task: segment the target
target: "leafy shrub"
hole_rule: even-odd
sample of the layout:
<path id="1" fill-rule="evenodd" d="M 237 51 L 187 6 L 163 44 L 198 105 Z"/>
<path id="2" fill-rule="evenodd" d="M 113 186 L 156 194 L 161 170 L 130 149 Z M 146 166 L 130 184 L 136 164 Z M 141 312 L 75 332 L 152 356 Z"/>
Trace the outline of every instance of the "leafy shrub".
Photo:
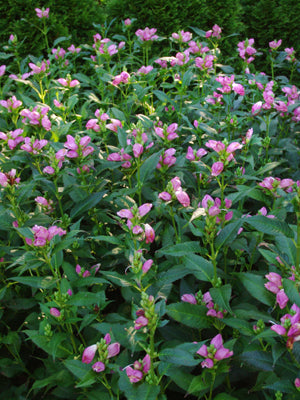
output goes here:
<path id="1" fill-rule="evenodd" d="M 181 30 L 186 30 L 191 27 L 196 27 L 206 31 L 210 29 L 216 24 L 223 28 L 223 34 L 226 36 L 241 31 L 243 26 L 240 21 L 241 8 L 238 0 L 211 0 L 191 0 L 187 3 L 181 0 L 138 0 L 134 1 L 126 0 L 108 0 L 105 9 L 110 18 L 115 18 L 118 20 L 126 18 L 136 18 L 139 24 L 138 28 L 147 26 L 151 28 L 156 27 L 159 35 L 165 36 L 169 36 L 174 32 Z M 226 45 L 221 47 L 227 55 L 234 49 L 235 41 L 231 41 Z"/>

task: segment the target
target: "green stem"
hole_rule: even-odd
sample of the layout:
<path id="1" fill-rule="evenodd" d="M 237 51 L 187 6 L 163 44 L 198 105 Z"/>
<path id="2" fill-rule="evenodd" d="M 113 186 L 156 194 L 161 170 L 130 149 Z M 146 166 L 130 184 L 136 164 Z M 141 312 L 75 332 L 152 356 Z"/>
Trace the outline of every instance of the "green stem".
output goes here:
<path id="1" fill-rule="evenodd" d="M 212 398 L 213 389 L 215 381 L 216 375 L 216 371 L 212 371 L 212 378 L 210 387 L 210 391 L 208 400 L 211 400 Z"/>
<path id="2" fill-rule="evenodd" d="M 179 237 L 177 229 L 175 220 L 174 215 L 173 207 L 171 205 L 170 208 L 170 213 L 172 221 L 172 224 L 174 229 L 176 240 L 176 244 L 180 243 L 180 237 Z"/>

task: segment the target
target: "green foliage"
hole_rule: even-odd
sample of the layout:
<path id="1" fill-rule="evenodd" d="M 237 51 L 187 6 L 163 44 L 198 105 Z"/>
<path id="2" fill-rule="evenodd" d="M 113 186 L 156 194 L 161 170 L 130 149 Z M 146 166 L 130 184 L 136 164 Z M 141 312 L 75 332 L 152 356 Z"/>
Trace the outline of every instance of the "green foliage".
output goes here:
<path id="1" fill-rule="evenodd" d="M 12 0 L 8 2 L 0 2 L 0 43 L 6 44 L 10 35 L 13 34 L 17 36 L 22 45 L 19 51 L 21 58 L 29 54 L 38 55 L 45 51 L 45 46 L 42 33 L 37 29 L 43 27 L 43 21 L 36 16 L 35 8 L 50 8 L 49 18 L 46 19 L 46 24 L 49 29 L 48 36 L 50 46 L 52 46 L 55 40 L 60 37 L 67 37 L 72 35 L 72 40 L 64 41 L 61 46 L 69 45 L 73 43 L 77 45 L 91 40 L 95 30 L 93 23 L 99 24 L 103 23 L 105 19 L 102 6 L 95 0 L 86 0 L 82 1 L 74 0 L 43 0 L 39 1 L 29 0 Z"/>
<path id="2" fill-rule="evenodd" d="M 205 31 L 210 30 L 215 23 L 223 29 L 223 35 L 227 36 L 241 31 L 243 27 L 240 19 L 242 10 L 238 0 L 190 0 L 188 4 L 181 0 L 137 0 L 133 1 L 127 0 L 108 0 L 105 9 L 106 13 L 112 18 L 116 18 L 119 22 L 127 18 L 136 18 L 137 20 L 133 26 L 137 29 L 143 29 L 147 26 L 150 28 L 157 28 L 157 34 L 161 36 L 169 37 L 172 33 L 181 30 L 190 30 L 191 27 L 199 28 Z M 228 56 L 235 46 L 235 40 L 231 41 L 223 46 L 224 53 Z"/>

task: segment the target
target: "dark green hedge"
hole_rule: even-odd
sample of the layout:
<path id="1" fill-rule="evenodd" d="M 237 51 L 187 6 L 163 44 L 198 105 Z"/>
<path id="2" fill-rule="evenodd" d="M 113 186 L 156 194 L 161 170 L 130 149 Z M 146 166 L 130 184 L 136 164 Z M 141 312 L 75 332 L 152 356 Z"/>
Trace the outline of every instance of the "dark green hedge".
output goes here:
<path id="1" fill-rule="evenodd" d="M 78 44 L 92 41 L 92 36 L 95 31 L 93 23 L 100 24 L 105 21 L 105 17 L 99 1 L 93 0 L 42 0 L 38 1 L 32 0 L 10 0 L 8 1 L 0 1 L 0 43 L 6 44 L 11 33 L 17 35 L 19 41 L 24 41 L 20 50 L 22 56 L 26 56 L 27 54 L 40 55 L 44 48 L 44 41 L 40 32 L 33 24 L 42 27 L 42 21 L 36 15 L 35 8 L 49 7 L 50 11 L 47 23 L 49 30 L 48 38 L 50 47 L 51 47 L 55 39 L 59 37 L 72 35 L 72 43 Z"/>
<path id="2" fill-rule="evenodd" d="M 189 0 L 188 2 L 180 0 L 107 0 L 106 4 L 105 11 L 111 18 L 116 18 L 116 21 L 120 21 L 126 18 L 137 18 L 135 29 L 139 28 L 143 29 L 147 26 L 151 28 L 157 28 L 157 33 L 161 36 L 169 36 L 174 32 L 181 30 L 188 30 L 191 26 L 199 28 L 206 31 L 210 29 L 216 24 L 223 28 L 222 36 L 233 34 L 243 30 L 243 25 L 241 22 L 242 9 L 239 0 Z M 225 51 L 232 51 L 238 39 L 225 43 Z"/>

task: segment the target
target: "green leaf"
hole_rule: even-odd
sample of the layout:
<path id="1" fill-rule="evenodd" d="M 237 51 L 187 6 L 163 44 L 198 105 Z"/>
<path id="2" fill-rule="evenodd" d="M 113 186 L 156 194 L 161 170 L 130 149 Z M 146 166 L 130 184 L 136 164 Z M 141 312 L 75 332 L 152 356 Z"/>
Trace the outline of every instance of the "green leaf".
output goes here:
<path id="1" fill-rule="evenodd" d="M 162 152 L 158 152 L 153 154 L 149 157 L 147 159 L 142 165 L 140 169 L 140 179 L 141 183 L 143 183 L 147 181 L 150 177 L 153 177 L 153 174 L 156 169 L 157 164 L 158 164 L 161 153 Z"/>
<path id="2" fill-rule="evenodd" d="M 119 237 L 111 236 L 100 235 L 96 236 L 92 236 L 88 238 L 90 239 L 97 240 L 107 242 L 112 244 L 123 245 L 122 248 L 124 245 L 124 241 L 122 241 Z"/>
<path id="3" fill-rule="evenodd" d="M 239 219 L 227 225 L 221 230 L 216 238 L 215 243 L 216 249 L 218 250 L 223 246 L 229 244 L 227 243 L 232 243 L 232 242 L 236 237 L 238 233 L 238 231 L 242 225 L 243 223 L 243 219 Z"/>
<path id="4" fill-rule="evenodd" d="M 58 46 L 56 45 L 64 41 L 68 41 L 72 38 L 71 35 L 67 37 L 60 37 L 55 40 L 53 44 L 53 47 Z"/>
<path id="5" fill-rule="evenodd" d="M 86 292 L 80 292 L 71 296 L 68 302 L 70 305 L 81 306 L 88 306 L 96 304 L 99 306 L 101 301 L 101 297 L 98 293 Z M 86 278 L 81 278 L 84 279 Z"/>
<path id="6" fill-rule="evenodd" d="M 183 349 L 177 348 L 166 348 L 160 352 L 159 357 L 161 361 L 169 363 L 174 364 L 185 366 L 195 366 L 199 364 L 199 360 L 195 359 L 194 358 L 192 354 L 187 351 Z"/>
<path id="7" fill-rule="evenodd" d="M 117 272 L 103 271 L 102 270 L 102 274 L 105 275 L 105 279 L 106 278 L 119 286 L 128 287 L 128 286 L 132 286 L 130 279 L 126 279 L 123 275 L 118 274 Z"/>
<path id="8" fill-rule="evenodd" d="M 284 222 L 280 221 L 277 219 L 269 218 L 265 216 L 259 215 L 255 215 L 257 216 L 252 216 L 245 221 L 248 224 L 260 232 L 272 235 L 276 235 L 281 234 L 286 236 L 290 238 L 294 238 L 294 234 L 291 228 Z"/>
<path id="9" fill-rule="evenodd" d="M 275 301 L 275 297 L 263 286 L 266 282 L 266 281 L 263 276 L 254 274 L 252 273 L 247 272 L 245 273 L 239 273 L 237 274 L 239 277 L 242 283 L 249 293 L 255 298 L 264 304 L 268 305 L 269 306 L 273 306 Z"/>
<path id="10" fill-rule="evenodd" d="M 63 370 L 63 371 L 56 372 L 56 373 L 44 379 L 36 380 L 34 382 L 32 386 L 32 389 L 40 389 L 46 387 L 50 388 L 56 386 L 57 386 L 58 382 L 63 382 L 66 378 L 70 378 L 69 374 L 67 371 Z"/>
<path id="11" fill-rule="evenodd" d="M 257 171 L 257 175 L 265 175 L 266 173 L 267 172 L 272 171 L 284 161 L 278 161 L 276 162 L 272 162 L 267 164 L 262 167 Z"/>
<path id="12" fill-rule="evenodd" d="M 193 328 L 201 329 L 210 327 L 210 320 L 206 315 L 207 311 L 207 307 L 203 306 L 192 304 L 185 302 L 180 303 L 174 303 L 167 306 L 167 314 L 176 321 Z"/>
<path id="13" fill-rule="evenodd" d="M 124 392 L 127 400 L 157 400 L 157 397 L 160 391 L 160 385 L 155 386 L 149 384 L 145 382 L 141 384 L 132 384 L 127 377 L 126 373 L 122 373 L 119 382 L 119 386 L 120 390 Z"/>
<path id="14" fill-rule="evenodd" d="M 80 381 L 75 387 L 78 388 L 83 387 L 87 387 L 91 386 L 95 381 L 96 383 L 96 378 L 95 373 L 94 371 L 90 369 L 90 370 Z"/>
<path id="15" fill-rule="evenodd" d="M 261 351 L 255 350 L 254 351 L 250 351 L 242 353 L 238 358 L 240 360 L 246 364 L 255 368 L 256 370 L 271 371 L 273 370 L 273 360 L 271 355 L 272 354 Z"/>
<path id="16" fill-rule="evenodd" d="M 286 294 L 291 302 L 296 304 L 299 308 L 300 306 L 300 299 L 299 288 L 295 283 L 295 282 L 289 279 L 283 279 L 282 282 L 284 290 Z"/>
<path id="17" fill-rule="evenodd" d="M 73 219 L 85 213 L 89 210 L 97 205 L 101 200 L 106 192 L 107 191 L 103 191 L 98 193 L 94 193 L 88 197 L 83 201 L 82 201 L 73 208 L 71 212 L 70 217 Z"/>
<path id="18" fill-rule="evenodd" d="M 187 392 L 191 394 L 197 392 L 209 389 L 210 387 L 210 382 L 208 382 L 204 381 L 203 376 L 201 375 L 194 377 L 191 382 Z"/>
<path id="19" fill-rule="evenodd" d="M 120 110 L 114 107 L 112 107 L 111 110 L 115 118 L 120 119 L 118 120 L 125 121 L 126 119 L 125 114 Z"/>
<path id="20" fill-rule="evenodd" d="M 213 300 L 220 308 L 229 312 L 232 313 L 231 307 L 230 307 L 229 303 L 231 296 L 232 290 L 231 285 L 228 284 L 217 288 L 210 288 L 209 292 Z"/>
<path id="21" fill-rule="evenodd" d="M 56 284 L 57 283 L 56 279 L 51 276 L 41 277 L 27 277 L 19 276 L 21 277 L 16 277 L 8 278 L 8 280 L 11 280 L 31 287 L 44 289 L 48 289 L 53 288 Z"/>
<path id="22" fill-rule="evenodd" d="M 184 257 L 184 265 L 190 272 L 192 274 L 198 279 L 203 281 L 207 281 L 209 282 L 213 279 L 214 273 L 213 266 L 211 262 L 198 255 L 192 254 Z"/>
<path id="23" fill-rule="evenodd" d="M 172 99 L 162 91 L 158 90 L 154 90 L 153 92 L 154 96 L 155 94 L 161 102 L 167 105 L 168 104 L 170 104 L 174 106 L 176 105 Z"/>
<path id="24" fill-rule="evenodd" d="M 220 393 L 212 400 L 239 400 L 238 398 L 234 397 L 223 392 L 224 393 Z"/>
<path id="25" fill-rule="evenodd" d="M 170 246 L 165 247 L 157 251 L 157 254 L 160 255 L 160 254 L 165 255 L 177 257 L 185 256 L 190 254 L 191 253 L 201 252 L 202 249 L 199 243 L 200 242 L 195 242 L 191 241 L 191 242 L 178 243 L 178 244 Z"/>
<path id="26" fill-rule="evenodd" d="M 80 360 L 73 359 L 75 360 L 66 360 L 65 359 L 64 364 L 69 371 L 74 374 L 77 378 L 82 379 L 83 379 L 90 370 L 91 368 L 91 366 L 84 363 Z"/>

